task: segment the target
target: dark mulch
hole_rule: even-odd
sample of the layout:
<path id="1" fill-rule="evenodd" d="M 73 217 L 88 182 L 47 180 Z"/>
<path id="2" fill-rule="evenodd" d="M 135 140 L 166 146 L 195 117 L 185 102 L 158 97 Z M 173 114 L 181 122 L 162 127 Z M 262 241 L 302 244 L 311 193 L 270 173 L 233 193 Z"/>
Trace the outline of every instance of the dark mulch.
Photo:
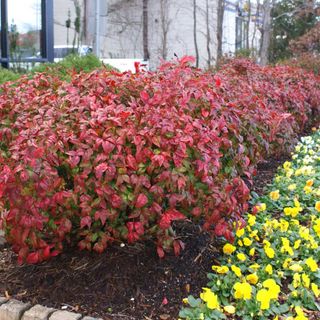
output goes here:
<path id="1" fill-rule="evenodd" d="M 154 245 L 150 243 L 145 245 L 139 244 L 128 247 L 114 246 L 101 255 L 85 252 L 80 252 L 71 249 L 48 262 L 37 266 L 17 266 L 15 257 L 7 247 L 0 250 L 0 295 L 9 295 L 20 300 L 29 301 L 57 308 L 63 307 L 71 311 L 76 311 L 93 316 L 99 316 L 105 319 L 135 320 L 176 319 L 181 305 L 181 300 L 189 294 L 198 295 L 202 288 L 207 282 L 206 274 L 219 256 L 219 244 L 212 242 L 207 234 L 202 232 L 198 226 L 186 222 L 177 226 L 179 235 L 186 244 L 186 248 L 178 258 L 168 254 L 163 260 L 157 257 Z M 259 165 L 257 177 L 254 182 L 253 190 L 259 194 L 271 180 L 276 169 L 285 159 L 267 161 Z"/>

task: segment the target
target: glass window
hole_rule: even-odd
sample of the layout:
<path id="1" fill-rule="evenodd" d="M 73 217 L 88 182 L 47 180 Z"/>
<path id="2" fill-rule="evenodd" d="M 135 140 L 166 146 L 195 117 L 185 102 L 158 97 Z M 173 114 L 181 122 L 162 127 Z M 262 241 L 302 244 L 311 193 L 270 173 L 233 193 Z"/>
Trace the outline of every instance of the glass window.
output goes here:
<path id="1" fill-rule="evenodd" d="M 17 61 L 27 58 L 36 58 L 38 53 L 42 51 L 40 49 L 42 24 L 41 13 L 41 0 L 11 0 L 7 2 L 8 4 L 8 33 L 9 55 L 10 59 Z"/>

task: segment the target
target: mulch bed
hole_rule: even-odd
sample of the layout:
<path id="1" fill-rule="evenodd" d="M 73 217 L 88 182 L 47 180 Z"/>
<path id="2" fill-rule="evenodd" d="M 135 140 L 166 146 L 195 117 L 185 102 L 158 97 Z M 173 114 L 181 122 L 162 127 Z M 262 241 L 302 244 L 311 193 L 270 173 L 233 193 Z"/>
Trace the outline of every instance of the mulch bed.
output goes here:
<path id="1" fill-rule="evenodd" d="M 133 246 L 114 246 L 101 255 L 70 249 L 59 256 L 46 263 L 34 266 L 17 266 L 15 255 L 5 246 L 0 249 L 0 296 L 8 295 L 19 300 L 42 304 L 50 307 L 63 308 L 72 311 L 113 320 L 153 320 L 157 319 L 166 320 L 172 320 L 177 319 L 182 299 L 190 294 L 198 295 L 202 288 L 207 282 L 206 274 L 217 261 L 220 254 L 220 246 L 217 239 L 214 243 L 207 234 L 201 231 L 200 227 L 185 221 L 177 226 L 179 237 L 185 242 L 186 248 L 179 257 L 168 255 L 163 259 L 158 258 L 155 247 L 152 243 L 140 244 Z M 252 190 L 260 194 L 265 186 L 271 182 L 277 167 L 283 163 L 285 158 L 276 160 L 272 159 L 260 164 Z"/>

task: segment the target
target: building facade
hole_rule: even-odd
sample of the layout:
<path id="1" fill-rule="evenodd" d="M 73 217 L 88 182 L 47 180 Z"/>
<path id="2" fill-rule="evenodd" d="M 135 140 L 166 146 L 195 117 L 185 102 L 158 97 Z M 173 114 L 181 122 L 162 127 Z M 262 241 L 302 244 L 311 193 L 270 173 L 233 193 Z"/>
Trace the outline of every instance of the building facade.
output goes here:
<path id="1" fill-rule="evenodd" d="M 186 55 L 197 56 L 200 68 L 214 65 L 216 61 L 218 41 L 217 36 L 218 24 L 218 0 L 148 0 L 147 22 L 143 13 L 143 0 L 99 0 L 67 0 L 54 0 L 54 23 L 55 45 L 79 43 L 97 48 L 99 56 L 104 59 L 146 59 L 146 45 L 148 50 L 149 65 L 152 70 L 163 60 L 168 60 Z M 246 9 L 247 3 L 234 0 L 224 0 L 222 47 L 223 54 L 233 54 L 238 50 L 253 48 L 259 49 L 260 33 L 257 21 L 258 14 L 256 6 L 251 4 L 250 10 Z M 76 28 L 75 23 L 77 16 L 80 23 L 80 31 Z M 147 25 L 147 45 L 143 36 Z M 69 19 L 69 27 L 66 26 Z"/>

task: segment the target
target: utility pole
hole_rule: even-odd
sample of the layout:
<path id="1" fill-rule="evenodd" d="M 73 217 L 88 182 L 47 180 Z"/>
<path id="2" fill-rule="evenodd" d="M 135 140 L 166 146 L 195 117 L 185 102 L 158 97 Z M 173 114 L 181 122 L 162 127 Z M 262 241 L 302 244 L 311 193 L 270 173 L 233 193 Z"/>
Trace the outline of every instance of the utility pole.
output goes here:
<path id="1" fill-rule="evenodd" d="M 96 21 L 95 30 L 95 55 L 98 57 L 100 57 L 100 0 L 96 0 L 95 7 L 96 5 L 95 18 L 95 23 Z"/>

